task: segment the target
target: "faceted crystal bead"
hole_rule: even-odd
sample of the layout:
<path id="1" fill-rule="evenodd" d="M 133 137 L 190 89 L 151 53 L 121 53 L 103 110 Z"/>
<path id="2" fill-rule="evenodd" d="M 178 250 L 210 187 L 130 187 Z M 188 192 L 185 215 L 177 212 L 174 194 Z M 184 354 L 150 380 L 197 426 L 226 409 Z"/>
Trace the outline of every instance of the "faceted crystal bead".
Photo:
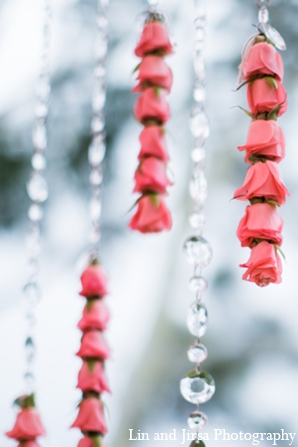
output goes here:
<path id="1" fill-rule="evenodd" d="M 200 108 L 194 107 L 192 110 L 190 118 L 190 128 L 192 133 L 195 138 L 203 137 L 204 139 L 208 138 L 210 131 L 208 119 L 204 111 L 203 112 Z"/>
<path id="2" fill-rule="evenodd" d="M 189 192 L 192 199 L 196 202 L 201 205 L 204 204 L 205 201 L 207 197 L 208 191 L 208 186 L 204 171 L 199 171 L 201 172 L 194 173 L 191 177 L 189 185 Z"/>
<path id="3" fill-rule="evenodd" d="M 189 402 L 197 405 L 197 404 L 206 402 L 211 399 L 215 391 L 215 385 L 214 381 L 212 377 L 209 373 L 203 371 L 199 371 L 194 370 L 189 373 L 185 378 L 181 380 L 180 385 L 180 390 L 183 397 Z"/>
<path id="4" fill-rule="evenodd" d="M 100 164 L 103 160 L 105 155 L 106 148 L 105 143 L 102 137 L 103 136 L 99 136 L 94 138 L 89 147 L 88 153 L 88 157 L 89 161 L 92 166 L 96 166 Z"/>
<path id="5" fill-rule="evenodd" d="M 28 214 L 29 219 L 33 222 L 39 222 L 43 217 L 43 211 L 41 207 L 37 204 L 34 203 L 29 207 Z"/>
<path id="6" fill-rule="evenodd" d="M 35 348 L 33 340 L 31 337 L 29 337 L 26 339 L 25 346 L 26 358 L 27 362 L 32 362 L 33 359 L 35 355 Z"/>
<path id="7" fill-rule="evenodd" d="M 35 382 L 35 380 L 34 376 L 32 372 L 26 372 L 24 376 L 25 381 L 28 389 L 27 394 L 31 394 L 32 392 L 33 387 Z"/>
<path id="8" fill-rule="evenodd" d="M 199 364 L 206 360 L 208 353 L 207 349 L 204 345 L 199 343 L 194 343 L 189 349 L 187 353 L 189 361 L 194 363 Z"/>
<path id="9" fill-rule="evenodd" d="M 96 87 L 93 94 L 92 105 L 93 105 L 93 109 L 95 112 L 99 112 L 103 109 L 106 99 L 106 93 L 105 89 L 102 85 L 97 87 Z"/>
<path id="10" fill-rule="evenodd" d="M 34 147 L 38 150 L 43 150 L 45 149 L 47 144 L 46 129 L 44 125 L 40 125 L 38 124 L 34 127 L 32 135 L 32 139 Z"/>
<path id="11" fill-rule="evenodd" d="M 197 337 L 200 337 L 204 335 L 207 329 L 207 324 L 208 316 L 206 307 L 202 304 L 198 302 L 194 302 L 191 306 L 188 313 L 187 324 L 189 330 L 191 334 Z"/>
<path id="12" fill-rule="evenodd" d="M 104 116 L 95 116 L 92 120 L 91 124 L 91 128 L 94 133 L 98 133 L 104 130 L 105 122 Z"/>
<path id="13" fill-rule="evenodd" d="M 27 283 L 24 287 L 24 294 L 28 303 L 35 305 L 40 298 L 41 295 L 40 290 L 37 284 L 33 283 Z"/>
<path id="14" fill-rule="evenodd" d="M 102 14 L 97 18 L 97 24 L 98 28 L 102 29 L 106 29 L 107 25 L 108 25 L 108 21 L 107 17 Z"/>
<path id="15" fill-rule="evenodd" d="M 103 174 L 101 169 L 97 170 L 98 169 L 94 170 L 90 173 L 90 181 L 91 185 L 95 186 L 99 186 L 102 182 L 103 178 Z"/>
<path id="16" fill-rule="evenodd" d="M 191 413 L 187 421 L 188 423 L 188 425 L 191 430 L 195 430 L 197 431 L 203 429 L 206 425 L 208 421 L 207 417 L 203 412 L 197 411 L 195 411 Z"/>
<path id="17" fill-rule="evenodd" d="M 204 103 L 206 99 L 206 91 L 205 84 L 201 82 L 196 82 L 194 89 L 193 96 L 196 102 L 200 103 Z"/>
<path id="18" fill-rule="evenodd" d="M 48 108 L 46 104 L 42 103 L 41 103 L 36 106 L 35 113 L 36 117 L 41 118 L 45 118 L 47 116 L 48 112 Z"/>
<path id="19" fill-rule="evenodd" d="M 277 48 L 281 50 L 286 50 L 286 45 L 285 41 L 281 35 L 277 30 L 267 23 L 260 23 L 258 27 L 259 29 L 276 47 Z"/>
<path id="20" fill-rule="evenodd" d="M 202 27 L 198 27 L 196 30 L 196 35 L 195 48 L 197 52 L 199 52 L 203 50 L 205 48 L 206 44 L 206 32 L 204 28 Z M 203 72 L 205 75 L 205 67 L 204 65 Z M 202 79 L 202 76 L 201 77 Z"/>
<path id="21" fill-rule="evenodd" d="M 201 276 L 194 276 L 190 279 L 189 284 L 190 290 L 194 292 L 203 293 L 207 288 L 208 284 L 206 280 Z"/>
<path id="22" fill-rule="evenodd" d="M 46 182 L 44 178 L 40 175 L 36 173 L 34 173 L 31 178 L 27 184 L 27 190 L 29 198 L 33 201 L 40 202 L 44 202 L 48 197 L 48 187 Z"/>
<path id="23" fill-rule="evenodd" d="M 260 8 L 258 17 L 259 21 L 259 23 L 267 23 L 269 19 L 269 12 L 267 8 L 267 7 L 264 6 Z"/>
<path id="24" fill-rule="evenodd" d="M 186 256 L 187 261 L 191 264 L 195 265 L 201 268 L 205 267 L 211 262 L 212 258 L 212 250 L 210 245 L 207 240 L 200 236 L 192 236 L 187 238 L 184 244 L 184 252 Z"/>
<path id="25" fill-rule="evenodd" d="M 198 230 L 196 231 L 202 232 L 203 229 L 206 223 L 206 219 L 204 214 L 195 212 L 190 216 L 189 221 L 192 228 Z"/>
<path id="26" fill-rule="evenodd" d="M 203 148 L 194 148 L 191 153 L 191 157 L 194 162 L 197 163 L 204 164 L 204 163 L 206 159 L 206 150 Z"/>
<path id="27" fill-rule="evenodd" d="M 101 201 L 96 198 L 92 198 L 90 204 L 90 211 L 91 219 L 94 221 L 98 221 L 101 215 Z"/>
<path id="28" fill-rule="evenodd" d="M 97 79 L 101 79 L 105 76 L 106 70 L 104 66 L 105 65 L 99 64 L 95 67 L 95 68 L 94 72 L 95 76 Z"/>
<path id="29" fill-rule="evenodd" d="M 35 153 L 32 158 L 31 162 L 32 166 L 35 170 L 44 170 L 46 167 L 46 159 L 44 155 L 40 153 Z"/>
<path id="30" fill-rule="evenodd" d="M 107 52 L 108 48 L 108 42 L 107 38 L 101 39 L 103 38 L 100 38 L 96 40 L 95 55 L 98 59 L 100 59 L 104 58 Z"/>

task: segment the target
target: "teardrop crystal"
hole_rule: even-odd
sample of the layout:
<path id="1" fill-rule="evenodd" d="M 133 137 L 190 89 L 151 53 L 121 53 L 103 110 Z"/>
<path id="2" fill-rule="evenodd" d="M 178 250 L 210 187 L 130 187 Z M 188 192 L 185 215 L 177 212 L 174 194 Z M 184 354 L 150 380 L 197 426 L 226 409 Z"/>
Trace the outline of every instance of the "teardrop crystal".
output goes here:
<path id="1" fill-rule="evenodd" d="M 202 304 L 196 301 L 191 306 L 188 313 L 187 324 L 189 330 L 191 334 L 197 337 L 200 337 L 204 335 L 207 329 L 207 325 L 208 315 L 206 307 Z"/>

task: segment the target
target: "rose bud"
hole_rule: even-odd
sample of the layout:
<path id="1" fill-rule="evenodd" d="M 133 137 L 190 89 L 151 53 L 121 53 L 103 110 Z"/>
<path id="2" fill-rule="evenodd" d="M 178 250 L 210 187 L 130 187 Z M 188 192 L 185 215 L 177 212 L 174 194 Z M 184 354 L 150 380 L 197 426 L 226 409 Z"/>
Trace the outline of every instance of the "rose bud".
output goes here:
<path id="1" fill-rule="evenodd" d="M 144 158 L 144 157 L 153 156 L 167 162 L 169 159 L 167 151 L 164 133 L 165 132 L 163 128 L 159 126 L 148 126 L 143 129 L 140 135 L 139 139 L 141 144 L 141 149 L 138 158 L 140 160 Z"/>
<path id="2" fill-rule="evenodd" d="M 264 157 L 276 162 L 280 162 L 285 156 L 285 139 L 283 131 L 276 121 L 272 120 L 255 120 L 251 122 L 246 143 L 242 146 L 237 147 L 241 151 L 246 150 L 245 162 L 249 163 L 250 162 L 249 158 L 253 156 L 260 157 Z"/>
<path id="3" fill-rule="evenodd" d="M 246 207 L 246 213 L 240 222 L 237 231 L 237 236 L 241 243 L 242 248 L 247 246 L 252 247 L 254 244 L 255 240 L 262 239 L 267 240 L 277 245 L 281 245 L 282 241 L 282 236 L 281 234 L 283 226 L 283 222 L 279 214 L 277 207 L 268 203 L 258 203 Z"/>
<path id="4" fill-rule="evenodd" d="M 108 277 L 106 272 L 103 267 L 99 264 L 92 264 L 87 267 L 83 272 L 81 276 L 82 290 L 79 294 L 87 298 L 91 297 L 100 296 L 105 296 L 108 292 L 107 287 L 108 281 Z"/>
<path id="5" fill-rule="evenodd" d="M 274 245 L 264 241 L 257 245 L 252 248 L 250 259 L 246 263 L 239 266 L 248 269 L 244 274 L 242 278 L 247 281 L 254 282 L 259 286 L 262 287 L 266 286 L 270 283 L 277 283 L 277 284 L 281 282 L 282 264 L 280 258 Z"/>
<path id="6" fill-rule="evenodd" d="M 171 228 L 172 224 L 171 216 L 166 206 L 162 197 L 156 194 L 150 194 L 141 197 L 138 202 L 138 208 L 136 214 L 132 218 L 129 224 L 129 228 L 140 231 L 141 233 L 145 233 L 160 232 L 164 230 L 168 230 Z"/>
<path id="7" fill-rule="evenodd" d="M 166 194 L 166 188 L 173 183 L 168 179 L 166 172 L 166 164 L 162 161 L 154 157 L 150 157 L 144 159 L 140 164 L 138 168 L 135 173 L 134 180 L 135 178 L 135 186 L 133 192 L 139 192 L 152 191 L 157 193 Z"/>
<path id="8" fill-rule="evenodd" d="M 135 52 L 136 56 L 141 57 L 149 53 L 157 52 L 163 55 L 167 55 L 172 53 L 173 48 L 169 40 L 168 30 L 165 24 L 159 21 L 155 21 L 153 22 L 149 22 L 145 24 L 139 41 L 136 47 Z"/>
<path id="9" fill-rule="evenodd" d="M 102 362 L 98 361 L 94 362 L 90 362 L 86 361 L 88 362 L 84 362 L 78 375 L 78 381 L 77 388 L 81 389 L 83 393 L 90 391 L 94 391 L 98 393 L 106 392 L 110 392 L 110 391 L 105 374 L 104 368 Z"/>
<path id="10" fill-rule="evenodd" d="M 243 60 L 239 67 L 240 71 L 241 78 L 245 81 L 252 77 L 259 75 L 265 74 L 275 76 L 281 81 L 283 80 L 284 70 L 282 58 L 278 51 L 276 50 L 274 46 L 266 42 L 262 42 L 251 46 L 247 52 L 244 56 Z"/>
<path id="11" fill-rule="evenodd" d="M 105 303 L 102 299 L 89 300 L 84 308 L 82 317 L 78 324 L 78 328 L 83 332 L 88 329 L 97 329 L 102 331 L 106 329 L 110 316 L 109 311 Z"/>
<path id="12" fill-rule="evenodd" d="M 286 196 L 289 196 L 289 192 L 282 182 L 280 172 L 277 164 L 271 161 L 266 161 L 265 163 L 259 162 L 251 166 L 248 171 L 242 187 L 241 187 L 235 191 L 234 198 L 240 200 L 249 200 L 254 197 L 264 197 L 268 200 L 272 200 L 276 202 L 280 205 L 284 205 Z"/>
<path id="13" fill-rule="evenodd" d="M 11 431 L 6 432 L 7 437 L 19 440 L 35 440 L 36 437 L 41 436 L 45 434 L 45 430 L 42 424 L 39 414 L 35 408 L 26 408 L 21 410 L 17 415 L 16 421 Z"/>
<path id="14" fill-rule="evenodd" d="M 164 89 L 146 88 L 138 98 L 135 107 L 135 115 L 136 119 L 142 123 L 144 123 L 148 120 L 152 120 L 157 122 L 161 124 L 165 123 L 170 117 L 170 113 L 169 106 L 166 100 L 166 93 Z"/>
<path id="15" fill-rule="evenodd" d="M 103 410 L 103 406 L 102 402 L 98 399 L 93 397 L 88 397 L 90 398 L 83 399 L 79 406 L 79 412 L 77 417 L 75 421 L 71 426 L 71 428 L 79 428 L 83 432 L 89 432 L 99 433 L 103 435 L 106 434 L 107 430 Z"/>
<path id="16" fill-rule="evenodd" d="M 30 440 L 28 441 L 23 441 L 17 446 L 20 447 L 40 447 L 38 443 L 34 440 Z"/>
<path id="17" fill-rule="evenodd" d="M 98 444 L 97 444 L 93 441 L 96 439 L 96 442 L 98 438 L 96 437 L 90 437 L 86 436 L 80 440 L 78 446 L 76 447 L 95 447 L 93 446 L 97 445 L 100 447 L 106 447 L 106 442 L 101 439 L 100 439 Z"/>
<path id="18" fill-rule="evenodd" d="M 157 86 L 163 88 L 168 92 L 170 92 L 172 86 L 173 80 L 173 76 L 172 71 L 161 56 L 150 55 L 145 57 L 140 64 L 138 70 L 138 74 L 137 78 L 139 82 L 137 86 L 133 90 L 133 92 L 141 92 L 144 88 L 153 86 Z"/>
<path id="19" fill-rule="evenodd" d="M 84 359 L 99 359 L 103 360 L 108 358 L 110 355 L 110 350 L 106 343 L 106 342 L 101 332 L 92 330 L 85 333 L 82 338 L 80 348 L 76 355 Z"/>
<path id="20" fill-rule="evenodd" d="M 279 107 L 280 105 L 280 108 L 277 115 L 280 116 L 287 110 L 287 101 L 286 92 L 283 86 L 279 80 L 275 81 L 274 78 L 269 78 L 276 83 L 276 87 L 268 83 L 268 78 L 261 78 L 253 81 L 248 84 L 247 93 L 247 98 L 250 109 L 253 115 L 261 114 L 266 112 L 270 112 Z"/>

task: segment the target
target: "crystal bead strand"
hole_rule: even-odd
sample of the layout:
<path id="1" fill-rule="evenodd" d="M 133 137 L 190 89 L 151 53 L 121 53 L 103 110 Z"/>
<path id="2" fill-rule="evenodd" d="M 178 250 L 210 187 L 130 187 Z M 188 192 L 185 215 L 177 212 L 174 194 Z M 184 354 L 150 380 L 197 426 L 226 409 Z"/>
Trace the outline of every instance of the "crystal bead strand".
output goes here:
<path id="1" fill-rule="evenodd" d="M 95 58 L 96 62 L 94 72 L 94 87 L 92 103 L 93 115 L 91 126 L 92 136 L 92 140 L 89 148 L 88 155 L 90 166 L 90 184 L 91 190 L 90 213 L 92 225 L 92 229 L 90 237 L 91 247 L 91 259 L 97 259 L 101 236 L 100 224 L 101 218 L 101 189 L 103 178 L 103 162 L 106 150 L 105 137 L 105 118 L 104 109 L 106 98 L 106 94 L 105 75 L 106 71 L 105 60 L 108 48 L 108 23 L 107 12 L 109 4 L 109 0 L 98 0 L 97 29 L 97 35 L 95 41 Z"/>
<path id="2" fill-rule="evenodd" d="M 206 25 L 207 21 L 206 10 L 206 0 L 195 0 L 196 17 L 195 22 L 195 54 L 194 61 L 195 79 L 193 95 L 194 103 L 190 117 L 190 128 L 195 141 L 191 156 L 193 164 L 189 188 L 189 192 L 193 202 L 193 208 L 190 218 L 190 224 L 193 229 L 194 234 L 187 238 L 184 244 L 184 251 L 187 261 L 194 266 L 194 272 L 188 286 L 195 295 L 195 299 L 189 310 L 187 323 L 190 333 L 197 338 L 188 351 L 188 359 L 195 364 L 195 369 L 191 371 L 181 380 L 180 387 L 182 395 L 186 400 L 196 405 L 196 410 L 189 415 L 188 422 L 189 428 L 195 431 L 195 439 L 191 445 L 198 447 L 204 447 L 205 443 L 201 439 L 198 432 L 207 425 L 207 416 L 199 410 L 199 404 L 208 401 L 215 392 L 215 383 L 210 374 L 201 370 L 200 365 L 207 357 L 207 349 L 199 340 L 205 334 L 207 327 L 207 308 L 201 303 L 202 295 L 207 287 L 207 282 L 201 274 L 203 268 L 211 262 L 212 256 L 212 250 L 210 245 L 202 235 L 205 223 L 204 206 L 207 196 L 207 183 L 205 175 L 205 160 L 206 156 L 205 143 L 209 135 L 209 122 L 205 111 L 206 93 L 206 82 L 204 52 L 206 41 Z"/>

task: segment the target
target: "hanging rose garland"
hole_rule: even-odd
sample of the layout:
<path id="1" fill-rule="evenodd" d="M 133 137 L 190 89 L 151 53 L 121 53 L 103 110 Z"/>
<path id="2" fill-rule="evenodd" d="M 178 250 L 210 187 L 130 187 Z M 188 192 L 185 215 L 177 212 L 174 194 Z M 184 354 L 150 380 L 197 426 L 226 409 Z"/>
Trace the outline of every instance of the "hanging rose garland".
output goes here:
<path id="1" fill-rule="evenodd" d="M 139 164 L 134 176 L 135 184 L 134 191 L 142 195 L 137 201 L 137 211 L 129 223 L 129 227 L 142 233 L 160 232 L 171 228 L 172 224 L 171 216 L 164 201 L 164 197 L 167 193 L 167 187 L 172 184 L 167 175 L 167 163 L 169 159 L 166 147 L 164 125 L 170 117 L 170 112 L 166 97 L 171 90 L 173 79 L 172 71 L 165 62 L 164 57 L 172 53 L 173 48 L 169 40 L 168 30 L 164 22 L 163 16 L 155 12 L 148 14 L 140 39 L 135 50 L 135 54 L 142 59 L 136 70 L 138 83 L 132 92 L 140 93 L 135 106 L 135 118 L 145 126 L 140 136 L 141 149 L 138 157 Z"/>
<path id="2" fill-rule="evenodd" d="M 252 119 L 249 130 L 246 144 L 237 148 L 241 151 L 245 151 L 245 162 L 250 164 L 244 183 L 234 194 L 234 199 L 249 201 L 250 205 L 246 207 L 246 212 L 238 227 L 237 234 L 242 246 L 251 248 L 251 255 L 249 260 L 240 266 L 247 269 L 242 278 L 263 287 L 271 283 L 281 283 L 282 266 L 279 254 L 282 238 L 283 221 L 277 208 L 284 204 L 289 193 L 282 180 L 278 164 L 285 156 L 285 140 L 283 132 L 276 120 L 287 110 L 287 95 L 282 84 L 284 72 L 283 61 L 276 48 L 285 49 L 285 45 L 283 40 L 276 30 L 266 23 L 268 19 L 268 10 L 263 5 L 260 10 L 260 23 L 258 27 L 259 33 L 250 40 L 249 45 L 245 48 L 242 61 L 239 67 L 241 86 L 247 85 L 247 98 L 250 112 L 246 112 Z"/>

